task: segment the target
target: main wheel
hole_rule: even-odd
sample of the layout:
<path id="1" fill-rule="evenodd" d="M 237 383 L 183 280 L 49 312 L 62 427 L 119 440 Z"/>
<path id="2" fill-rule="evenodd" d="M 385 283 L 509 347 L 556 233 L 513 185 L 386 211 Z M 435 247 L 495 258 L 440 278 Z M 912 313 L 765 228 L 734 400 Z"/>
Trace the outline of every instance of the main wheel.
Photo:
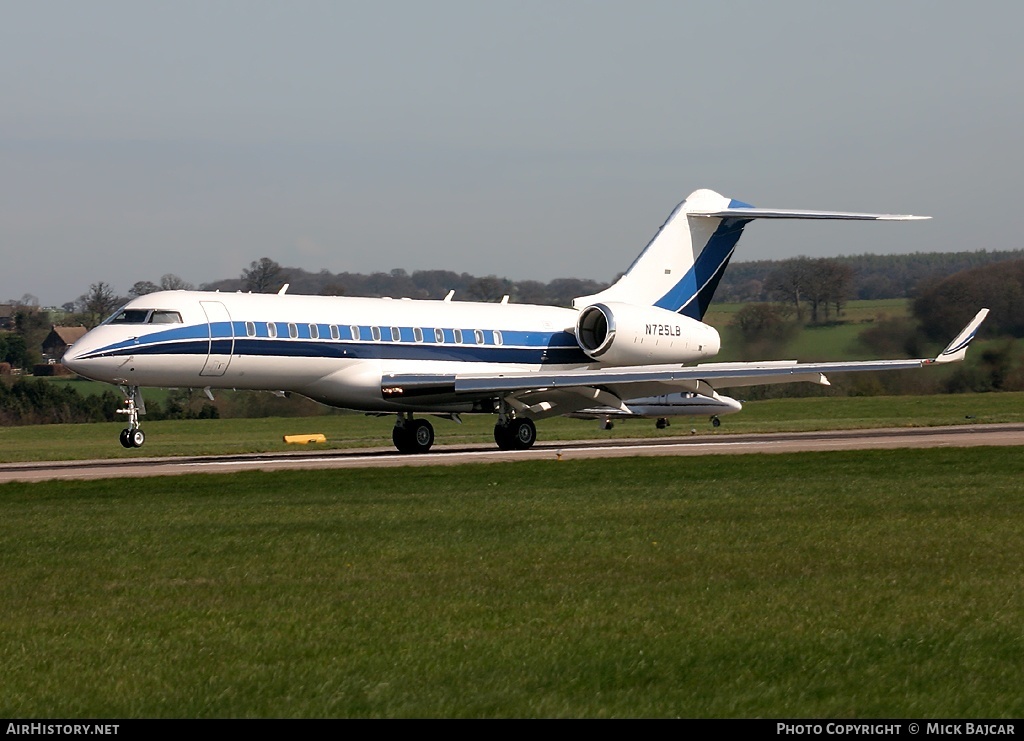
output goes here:
<path id="1" fill-rule="evenodd" d="M 720 420 L 717 416 L 713 416 L 711 419 L 712 426 L 716 428 L 720 426 L 721 425 L 721 421 Z"/>
<path id="2" fill-rule="evenodd" d="M 536 440 L 536 428 L 534 423 L 528 418 L 519 418 L 512 421 L 509 426 L 513 447 L 514 449 L 523 450 L 528 449 L 533 446 Z"/>
<path id="3" fill-rule="evenodd" d="M 412 448 L 410 452 L 419 453 L 427 453 L 430 449 L 434 441 L 434 431 L 432 425 L 426 420 L 419 419 L 412 422 L 412 431 L 411 436 Z"/>
<path id="4" fill-rule="evenodd" d="M 494 428 L 494 439 L 497 445 L 500 450 L 513 450 L 513 443 L 509 424 L 505 424 L 497 423 Z"/>
<path id="5" fill-rule="evenodd" d="M 406 454 L 425 453 L 429 451 L 434 441 L 434 431 L 432 425 L 427 420 L 411 420 L 401 427 L 397 426 L 393 427 L 393 441 L 399 452 Z"/>
<path id="6" fill-rule="evenodd" d="M 412 452 L 412 443 L 411 426 L 406 426 L 400 427 L 396 425 L 393 429 L 393 442 L 397 450 L 401 453 L 408 453 Z"/>
<path id="7" fill-rule="evenodd" d="M 119 436 L 119 440 L 121 445 L 126 448 L 132 447 L 132 443 L 130 438 L 131 430 L 126 428 L 127 429 L 122 430 Z"/>
<path id="8" fill-rule="evenodd" d="M 141 428 L 131 431 L 128 437 L 132 447 L 138 448 L 143 446 L 145 439 L 145 435 Z"/>

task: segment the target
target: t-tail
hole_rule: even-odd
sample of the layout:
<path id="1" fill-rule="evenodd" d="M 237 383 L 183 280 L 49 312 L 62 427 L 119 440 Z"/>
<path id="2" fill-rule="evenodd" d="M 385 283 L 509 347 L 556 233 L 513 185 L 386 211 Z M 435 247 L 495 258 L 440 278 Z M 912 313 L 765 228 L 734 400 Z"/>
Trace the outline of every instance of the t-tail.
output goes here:
<path id="1" fill-rule="evenodd" d="M 703 189 L 694 192 L 675 208 L 656 234 L 622 277 L 605 291 L 574 299 L 573 308 L 582 309 L 598 302 L 620 302 L 643 306 L 654 306 L 699 320 L 704 316 L 746 225 L 755 219 L 917 220 L 931 217 L 885 214 L 765 209 L 727 198 L 711 190 Z"/>

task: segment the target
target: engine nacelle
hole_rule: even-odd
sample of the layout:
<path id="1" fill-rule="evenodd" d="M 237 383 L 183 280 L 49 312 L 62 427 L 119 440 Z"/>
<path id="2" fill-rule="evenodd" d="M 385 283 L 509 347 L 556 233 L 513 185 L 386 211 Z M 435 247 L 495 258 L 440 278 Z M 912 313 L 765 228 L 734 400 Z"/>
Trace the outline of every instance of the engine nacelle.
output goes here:
<path id="1" fill-rule="evenodd" d="M 642 306 L 613 302 L 592 304 L 580 312 L 576 326 L 576 337 L 581 348 L 592 359 L 614 366 L 675 363 L 682 363 L 710 358 L 717 354 L 720 348 L 720 335 L 714 328 L 686 316 L 652 306 Z"/>

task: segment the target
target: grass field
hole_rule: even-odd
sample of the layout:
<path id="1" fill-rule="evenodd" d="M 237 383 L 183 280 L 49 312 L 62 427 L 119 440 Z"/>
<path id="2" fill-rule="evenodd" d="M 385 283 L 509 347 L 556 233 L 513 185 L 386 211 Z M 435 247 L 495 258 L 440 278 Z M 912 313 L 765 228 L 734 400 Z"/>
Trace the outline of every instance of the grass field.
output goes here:
<path id="1" fill-rule="evenodd" d="M 0 716 L 25 718 L 412 717 L 1018 718 L 1024 716 L 1023 461 L 1018 449 L 974 448 L 698 458 L 657 458 L 499 464 L 457 467 L 193 476 L 117 481 L 2 484 L 0 663 Z"/>
<path id="2" fill-rule="evenodd" d="M 245 453 L 307 449 L 282 442 L 285 434 L 324 433 L 328 442 L 317 449 L 340 449 L 391 446 L 392 417 L 368 417 L 357 414 L 336 414 L 309 418 L 269 418 L 142 422 L 148 438 L 144 448 L 125 450 L 116 440 L 123 423 L 0 427 L 0 462 Z M 633 420 L 616 423 L 612 431 L 601 430 L 597 421 L 554 418 L 538 422 L 539 441 L 678 436 L 682 434 L 719 435 L 734 433 L 1024 422 L 1024 393 L 1005 393 L 874 397 L 821 397 L 749 401 L 741 412 L 722 418 L 722 426 L 715 430 L 705 418 L 676 418 L 668 429 L 656 430 L 653 420 Z M 462 425 L 434 418 L 437 445 L 493 443 L 493 415 L 466 415 Z"/>

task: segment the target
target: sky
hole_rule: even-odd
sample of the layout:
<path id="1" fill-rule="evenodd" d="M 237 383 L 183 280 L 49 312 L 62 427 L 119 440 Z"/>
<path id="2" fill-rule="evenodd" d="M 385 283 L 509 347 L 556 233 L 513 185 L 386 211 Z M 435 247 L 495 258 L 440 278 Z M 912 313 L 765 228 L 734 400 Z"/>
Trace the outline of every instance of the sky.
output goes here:
<path id="1" fill-rule="evenodd" d="M 47 306 L 73 301 L 99 280 L 125 295 L 133 283 L 172 273 L 197 284 L 236 276 L 261 256 L 310 271 L 353 272 L 436 269 L 546 281 L 563 276 L 610 281 L 632 262 L 678 202 L 700 187 L 758 206 L 931 215 L 920 222 L 756 222 L 745 230 L 735 260 L 1022 248 L 1015 213 L 1022 196 L 1024 85 L 1024 4 L 996 2 L 683 2 L 573 0 L 312 2 L 301 1 L 0 0 L 0 302 L 30 294 Z"/>

